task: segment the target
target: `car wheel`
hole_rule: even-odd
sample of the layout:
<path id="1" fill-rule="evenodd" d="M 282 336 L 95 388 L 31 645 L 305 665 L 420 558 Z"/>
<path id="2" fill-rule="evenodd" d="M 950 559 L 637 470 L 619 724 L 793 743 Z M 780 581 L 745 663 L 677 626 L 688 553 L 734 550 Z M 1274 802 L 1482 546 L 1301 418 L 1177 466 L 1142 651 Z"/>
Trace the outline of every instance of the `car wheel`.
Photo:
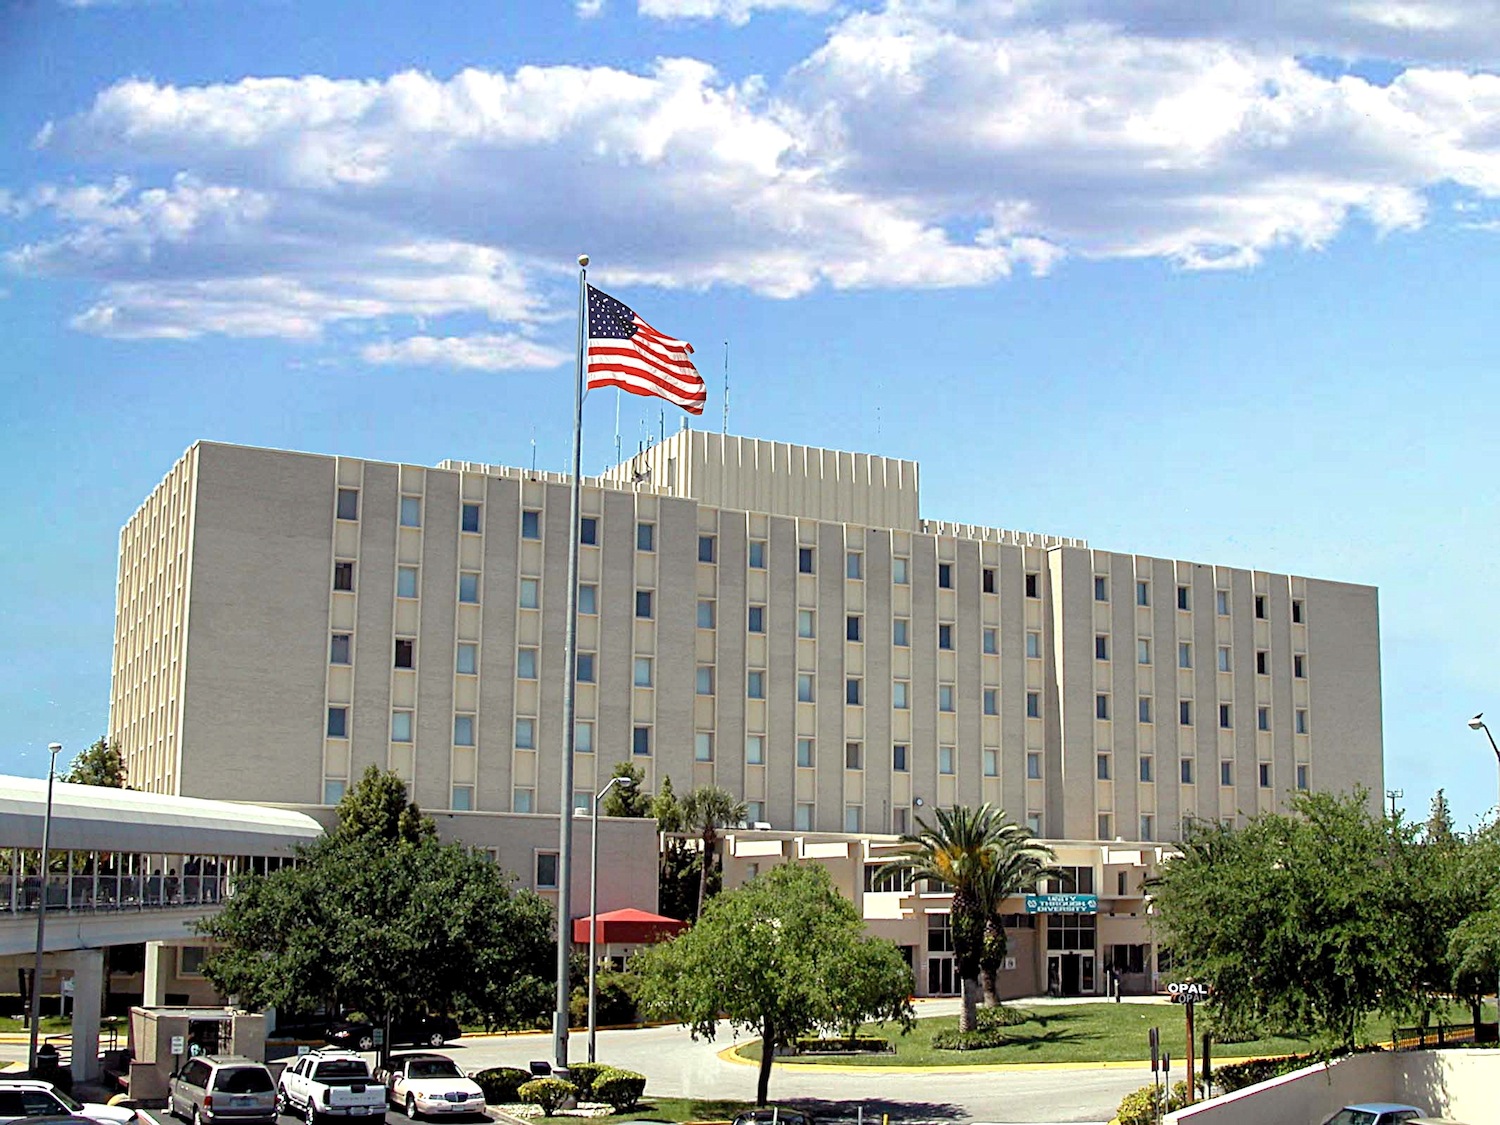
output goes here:
<path id="1" fill-rule="evenodd" d="M 419 1117 L 414 1096 L 408 1093 L 405 1104 L 405 1112 L 408 1118 L 414 1121 Z"/>
<path id="2" fill-rule="evenodd" d="M 366 1033 L 359 1036 L 357 1043 L 358 1050 L 363 1051 L 370 1051 L 374 1049 L 375 1043 L 373 1033 Z"/>
<path id="3" fill-rule="evenodd" d="M 441 1030 L 434 1030 L 429 1033 L 427 1040 L 428 1045 L 435 1048 L 439 1048 L 445 1045 L 446 1040 Z"/>
<path id="4" fill-rule="evenodd" d="M 275 1110 L 278 1117 L 290 1115 L 290 1107 L 284 1090 L 278 1089 L 275 1096 Z"/>
<path id="5" fill-rule="evenodd" d="M 192 1118 L 193 1125 L 204 1125 L 201 1110 L 199 1107 L 195 1106 L 193 1111 Z"/>
<path id="6" fill-rule="evenodd" d="M 167 1109 L 169 1116 L 181 1119 L 181 1114 L 180 1109 L 174 1096 L 169 1095 L 169 1100 Z"/>
<path id="7" fill-rule="evenodd" d="M 319 1125 L 318 1116 L 311 1096 L 310 1095 L 305 1108 L 305 1119 L 306 1125 Z"/>

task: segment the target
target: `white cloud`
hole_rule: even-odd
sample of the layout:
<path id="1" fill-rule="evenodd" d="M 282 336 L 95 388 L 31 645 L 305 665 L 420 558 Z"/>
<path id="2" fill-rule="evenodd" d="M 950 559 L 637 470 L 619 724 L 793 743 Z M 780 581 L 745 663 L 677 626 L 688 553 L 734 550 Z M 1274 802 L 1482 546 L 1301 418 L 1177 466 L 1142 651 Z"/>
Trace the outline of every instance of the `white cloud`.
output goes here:
<path id="1" fill-rule="evenodd" d="M 589 20 L 596 18 L 602 15 L 604 7 L 604 0 L 575 0 L 575 13 L 580 19 Z"/>
<path id="2" fill-rule="evenodd" d="M 572 359 L 571 353 L 513 334 L 482 334 L 462 337 L 416 336 L 368 345 L 362 349 L 361 355 L 367 361 L 375 364 L 437 366 L 488 371 L 555 368 Z"/>
<path id="3" fill-rule="evenodd" d="M 835 8 L 835 0 L 637 0 L 638 11 L 641 15 L 662 20 L 681 20 L 685 19 L 722 20 L 736 26 L 744 26 L 756 11 L 788 10 L 819 15 Z"/>
<path id="4" fill-rule="evenodd" d="M 884 10 L 841 16 L 820 48 L 784 76 L 727 81 L 701 60 L 663 59 L 643 74 L 605 67 L 527 66 L 508 74 L 469 70 L 445 79 L 410 71 L 379 80 L 267 77 L 193 88 L 126 80 L 101 92 L 87 112 L 51 124 L 37 137 L 56 160 L 74 154 L 102 168 L 95 179 L 0 194 L 0 216 L 29 232 L 6 256 L 22 272 L 90 279 L 98 299 L 76 319 L 82 329 L 126 336 L 315 336 L 337 323 L 397 340 L 370 355 L 495 359 L 566 330 L 574 255 L 588 251 L 604 285 L 733 286 L 780 298 L 833 287 L 983 286 L 1020 269 L 1041 276 L 1063 258 L 1156 257 L 1190 269 L 1247 268 L 1274 252 L 1325 246 L 1356 219 L 1383 233 L 1420 229 L 1439 186 L 1479 201 L 1500 197 L 1500 76 L 1463 69 L 1409 67 L 1384 84 L 1307 65 L 1279 44 L 1295 35 L 1243 3 L 1192 35 L 1166 32 L 1174 0 L 1123 7 L 1112 26 L 1082 0 L 967 4 L 895 0 Z M 490 334 L 457 334 L 441 319 L 479 314 L 495 327 Z M 1409 18 L 1439 28 L 1439 5 L 1424 3 Z M 1398 10 L 1365 8 L 1361 20 L 1391 23 Z M 696 0 L 727 16 L 729 0 Z"/>

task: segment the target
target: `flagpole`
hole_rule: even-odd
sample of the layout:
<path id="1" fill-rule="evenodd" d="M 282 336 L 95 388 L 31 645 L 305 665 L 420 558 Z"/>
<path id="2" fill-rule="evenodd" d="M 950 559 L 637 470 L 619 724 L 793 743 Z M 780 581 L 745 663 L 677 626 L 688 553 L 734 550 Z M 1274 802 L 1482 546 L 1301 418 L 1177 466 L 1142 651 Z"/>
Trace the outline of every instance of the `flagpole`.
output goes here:
<path id="1" fill-rule="evenodd" d="M 566 608 L 565 671 L 563 682 L 563 753 L 560 788 L 557 917 L 557 962 L 556 1007 L 554 1014 L 554 1063 L 559 1069 L 568 1067 L 569 1004 L 570 996 L 569 967 L 571 948 L 571 892 L 573 825 L 572 806 L 575 742 L 575 706 L 580 512 L 581 500 L 581 426 L 587 340 L 587 278 L 588 255 L 580 255 L 578 335 L 572 451 Z"/>

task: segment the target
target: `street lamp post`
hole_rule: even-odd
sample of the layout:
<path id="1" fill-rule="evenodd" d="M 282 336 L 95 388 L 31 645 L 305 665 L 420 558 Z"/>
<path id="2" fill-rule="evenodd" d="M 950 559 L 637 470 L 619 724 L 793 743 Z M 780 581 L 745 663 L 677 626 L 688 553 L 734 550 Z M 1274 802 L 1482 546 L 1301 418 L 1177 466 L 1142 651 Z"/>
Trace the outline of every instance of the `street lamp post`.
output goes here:
<path id="1" fill-rule="evenodd" d="M 591 817 L 591 846 L 588 963 L 587 994 L 588 1026 L 588 1043 L 587 1056 L 590 1063 L 596 1062 L 596 973 L 597 967 L 596 942 L 598 927 L 597 916 L 598 832 L 599 804 L 612 788 L 619 785 L 625 788 L 632 788 L 635 780 L 627 775 L 615 776 L 593 797 Z"/>
<path id="2" fill-rule="evenodd" d="M 49 867 L 50 834 L 56 759 L 62 748 L 61 743 L 52 743 L 47 747 L 50 755 L 47 794 L 44 818 L 40 863 L 38 908 L 35 955 L 30 1002 L 30 1033 L 28 1063 L 28 1072 L 34 1076 L 37 1062 L 40 1012 L 40 995 L 42 978 Z"/>
<path id="3" fill-rule="evenodd" d="M 1483 720 L 1481 711 L 1468 721 L 1468 726 L 1474 730 L 1483 730 L 1487 737 L 1496 756 L 1497 764 L 1500 764 L 1500 745 L 1497 745 L 1495 737 Z M 1497 1034 L 1500 1034 L 1500 966 L 1497 966 L 1497 991 L 1496 996 L 1497 1018 Z M 1500 817 L 1499 811 L 1496 817 Z"/>

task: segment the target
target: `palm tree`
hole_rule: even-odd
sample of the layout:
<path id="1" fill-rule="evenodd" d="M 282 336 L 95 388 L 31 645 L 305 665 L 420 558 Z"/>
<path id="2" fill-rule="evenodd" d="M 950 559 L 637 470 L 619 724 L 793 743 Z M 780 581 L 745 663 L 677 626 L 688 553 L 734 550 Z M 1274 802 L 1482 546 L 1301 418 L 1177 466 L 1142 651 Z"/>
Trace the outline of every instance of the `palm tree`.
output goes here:
<path id="1" fill-rule="evenodd" d="M 988 802 L 977 809 L 961 806 L 935 810 L 936 824 L 932 825 L 917 817 L 918 833 L 901 835 L 898 854 L 881 868 L 880 874 L 901 872 L 912 880 L 929 880 L 952 891 L 950 921 L 955 961 L 961 984 L 960 1032 L 974 1030 L 980 986 L 979 975 L 991 874 L 1002 863 L 1006 828 L 1013 828 Z"/>
<path id="2" fill-rule="evenodd" d="M 719 829 L 743 824 L 747 811 L 746 803 L 738 801 L 724 787 L 710 785 L 696 788 L 689 792 L 682 802 L 682 820 L 684 829 L 697 833 L 702 843 L 698 911 L 700 916 L 706 899 L 710 868 L 714 858 Z"/>
<path id="3" fill-rule="evenodd" d="M 985 1006 L 994 1006 L 999 1002 L 996 975 L 1005 957 L 1008 942 L 1002 922 L 1002 906 L 1008 897 L 1034 890 L 1042 878 L 1062 878 L 1064 873 L 1054 865 L 1055 855 L 1051 849 L 1037 840 L 1022 826 L 1004 821 L 1002 816 L 996 835 L 997 856 L 995 864 L 987 870 L 981 882 L 981 893 L 985 922 L 979 962 Z"/>

